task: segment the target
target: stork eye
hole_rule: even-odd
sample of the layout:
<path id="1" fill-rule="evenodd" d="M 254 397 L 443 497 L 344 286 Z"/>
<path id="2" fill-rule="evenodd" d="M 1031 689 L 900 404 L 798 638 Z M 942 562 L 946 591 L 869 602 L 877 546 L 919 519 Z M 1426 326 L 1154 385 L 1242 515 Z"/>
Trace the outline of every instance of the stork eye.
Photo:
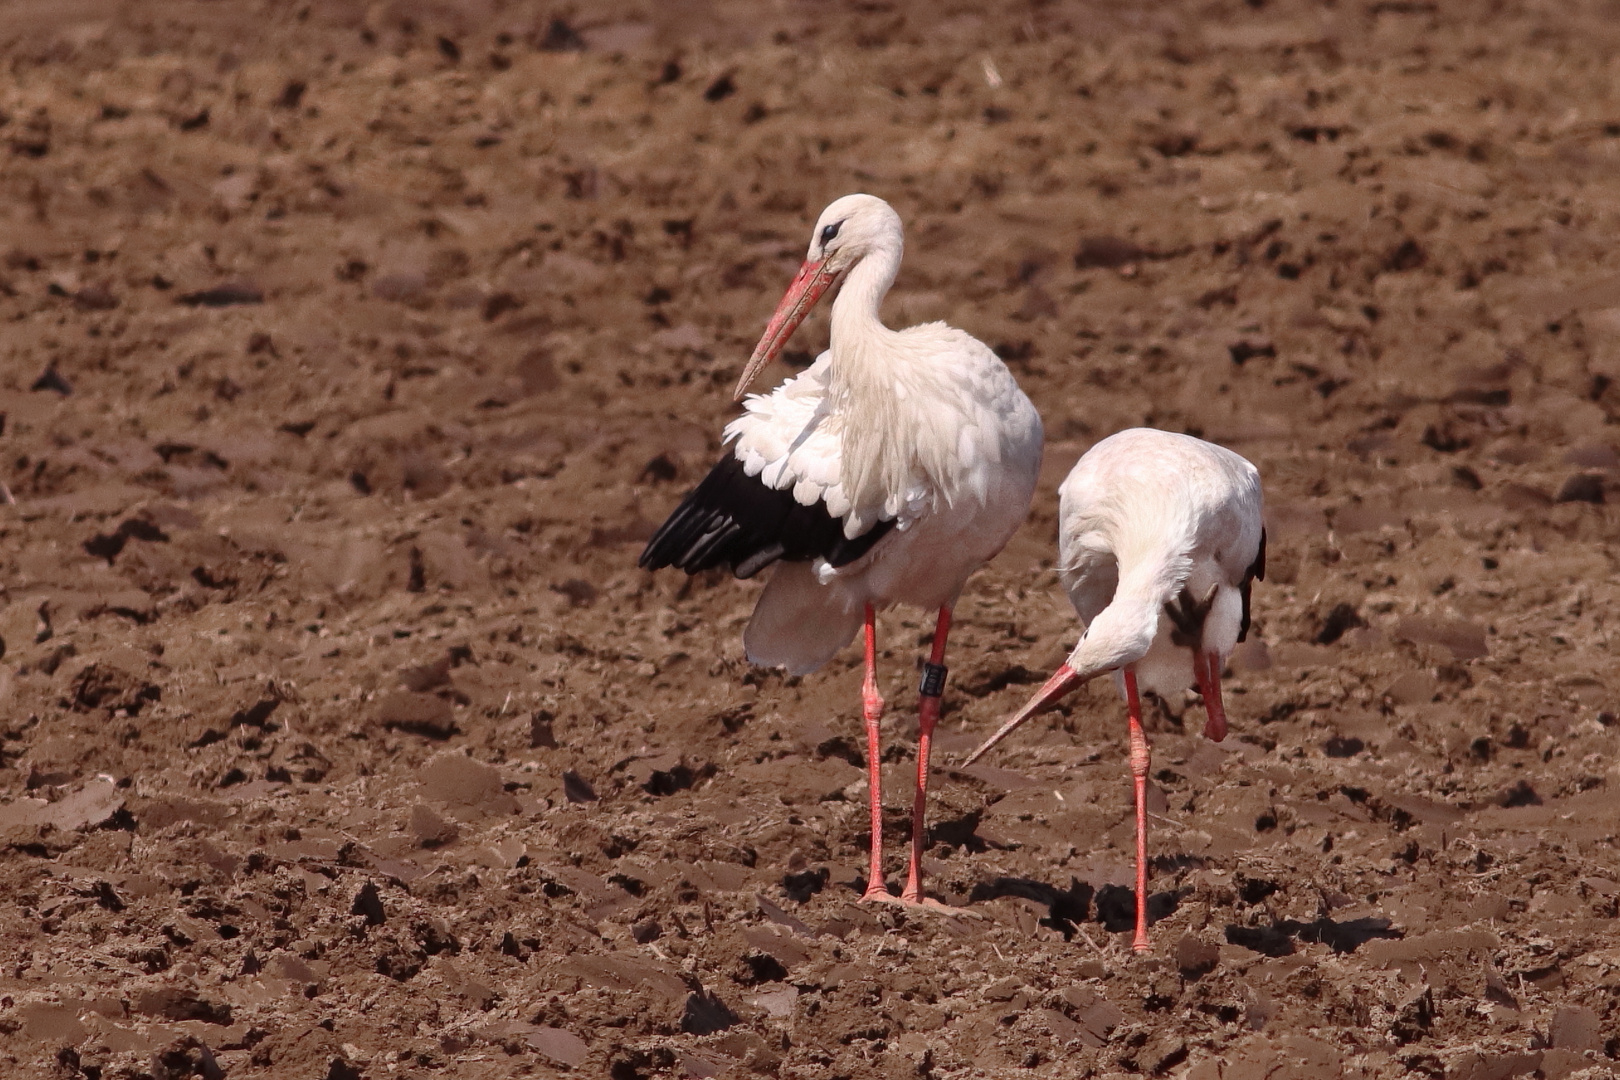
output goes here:
<path id="1" fill-rule="evenodd" d="M 827 226 L 821 231 L 820 243 L 823 248 L 837 237 L 842 221 L 838 221 Z"/>

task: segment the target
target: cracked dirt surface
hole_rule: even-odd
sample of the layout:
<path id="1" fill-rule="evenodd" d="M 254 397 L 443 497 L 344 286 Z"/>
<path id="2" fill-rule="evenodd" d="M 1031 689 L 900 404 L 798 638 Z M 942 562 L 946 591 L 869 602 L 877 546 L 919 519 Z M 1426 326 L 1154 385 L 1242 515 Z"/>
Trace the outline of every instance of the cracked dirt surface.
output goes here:
<path id="1" fill-rule="evenodd" d="M 1615 661 L 1610 648 L 1620 374 L 1620 24 L 1611 5 L 1224 2 L 1147 4 L 782 3 L 126 4 L 11 4 L 0 17 L 0 475 L 16 504 L 0 508 L 0 1069 L 15 1077 L 924 1076 L 1611 1077 L 1620 1048 Z M 635 570 L 640 543 L 714 458 L 733 380 L 827 201 L 858 188 L 888 197 L 907 221 L 909 256 L 885 312 L 894 325 L 945 317 L 1001 351 L 1045 417 L 1050 442 L 1034 515 L 958 606 L 927 863 L 935 895 L 980 917 L 920 917 L 855 905 L 867 844 L 855 650 L 802 680 L 746 669 L 738 639 L 758 585 Z M 1076 631 L 1053 574 L 1056 483 L 1091 442 L 1136 423 L 1204 434 L 1251 457 L 1266 479 L 1272 564 L 1228 681 L 1232 736 L 1212 746 L 1167 702 L 1154 716 L 1153 954 L 1129 953 L 1131 819 L 1122 709 L 1108 686 L 1090 688 L 964 773 L 951 767 L 1062 658 Z M 906 837 L 915 675 L 929 616 L 902 610 L 882 617 L 893 874 Z M 798 364 L 825 339 L 825 316 L 800 331 Z"/>

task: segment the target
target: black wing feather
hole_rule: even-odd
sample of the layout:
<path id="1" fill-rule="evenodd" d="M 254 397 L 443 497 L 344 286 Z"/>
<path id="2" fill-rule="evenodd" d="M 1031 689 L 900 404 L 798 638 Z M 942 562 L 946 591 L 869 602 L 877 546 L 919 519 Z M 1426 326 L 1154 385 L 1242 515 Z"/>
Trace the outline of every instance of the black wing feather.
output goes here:
<path id="1" fill-rule="evenodd" d="M 773 489 L 745 471 L 742 461 L 728 453 L 682 502 L 650 540 L 637 563 L 649 571 L 672 565 L 690 574 L 724 566 L 739 578 L 750 578 L 777 560 L 806 561 L 821 557 L 834 567 L 846 565 L 867 553 L 896 523 L 892 520 L 879 522 L 856 539 L 845 538 L 841 521 L 831 516 L 822 501 L 808 507 L 794 499 L 791 488 Z"/>
<path id="2" fill-rule="evenodd" d="M 1240 585 L 1242 604 L 1242 614 L 1238 639 L 1239 643 L 1245 640 L 1251 623 L 1251 590 L 1253 579 L 1265 580 L 1266 534 L 1263 527 L 1257 554 L 1247 571 Z"/>

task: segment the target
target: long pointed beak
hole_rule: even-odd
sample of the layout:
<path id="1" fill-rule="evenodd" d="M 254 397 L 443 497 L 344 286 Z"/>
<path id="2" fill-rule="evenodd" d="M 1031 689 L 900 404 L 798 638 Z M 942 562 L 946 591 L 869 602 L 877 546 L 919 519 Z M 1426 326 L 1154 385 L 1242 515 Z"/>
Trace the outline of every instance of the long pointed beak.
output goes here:
<path id="1" fill-rule="evenodd" d="M 1197 650 L 1194 654 L 1194 671 L 1198 688 L 1204 699 L 1207 715 L 1204 736 L 1216 742 L 1222 741 L 1227 733 L 1228 726 L 1221 695 L 1220 678 L 1220 661 L 1217 654 Z"/>
<path id="2" fill-rule="evenodd" d="M 743 371 L 734 391 L 734 401 L 741 401 L 749 386 L 763 368 L 778 355 L 790 337 L 819 299 L 836 280 L 837 274 L 829 269 L 824 260 L 804 262 L 779 303 L 763 335 Z"/>
<path id="3" fill-rule="evenodd" d="M 963 766 L 971 765 L 1027 719 L 1051 706 L 1064 696 L 1089 680 L 1064 662 L 1027 704 L 963 762 Z"/>

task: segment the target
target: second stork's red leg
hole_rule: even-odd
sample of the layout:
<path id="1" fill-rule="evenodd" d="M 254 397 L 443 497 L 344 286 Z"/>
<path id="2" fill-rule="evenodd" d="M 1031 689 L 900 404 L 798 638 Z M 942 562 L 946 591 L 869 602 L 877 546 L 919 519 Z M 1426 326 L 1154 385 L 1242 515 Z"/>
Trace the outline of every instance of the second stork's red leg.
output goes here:
<path id="1" fill-rule="evenodd" d="M 924 669 L 919 696 L 919 739 L 912 825 L 911 847 L 907 883 L 901 895 L 903 902 L 915 904 L 925 903 L 921 889 L 921 857 L 925 836 L 925 810 L 932 734 L 938 721 L 946 674 L 944 658 L 952 617 L 952 608 L 948 605 L 940 608 L 928 663 Z"/>
<path id="2" fill-rule="evenodd" d="M 1134 785 L 1136 824 L 1136 912 L 1135 931 L 1132 948 L 1140 953 L 1150 948 L 1147 930 L 1147 896 L 1146 811 L 1146 781 L 1150 764 L 1150 750 L 1141 720 L 1141 707 L 1133 668 L 1125 667 L 1123 674 L 1127 697 L 1129 719 L 1130 759 Z"/>
<path id="3" fill-rule="evenodd" d="M 884 882 L 882 863 L 882 823 L 880 722 L 886 703 L 878 691 L 876 675 L 875 610 L 871 604 L 865 606 L 865 675 L 863 685 L 863 715 L 867 736 L 871 834 L 868 884 L 862 900 L 892 900 Z"/>

